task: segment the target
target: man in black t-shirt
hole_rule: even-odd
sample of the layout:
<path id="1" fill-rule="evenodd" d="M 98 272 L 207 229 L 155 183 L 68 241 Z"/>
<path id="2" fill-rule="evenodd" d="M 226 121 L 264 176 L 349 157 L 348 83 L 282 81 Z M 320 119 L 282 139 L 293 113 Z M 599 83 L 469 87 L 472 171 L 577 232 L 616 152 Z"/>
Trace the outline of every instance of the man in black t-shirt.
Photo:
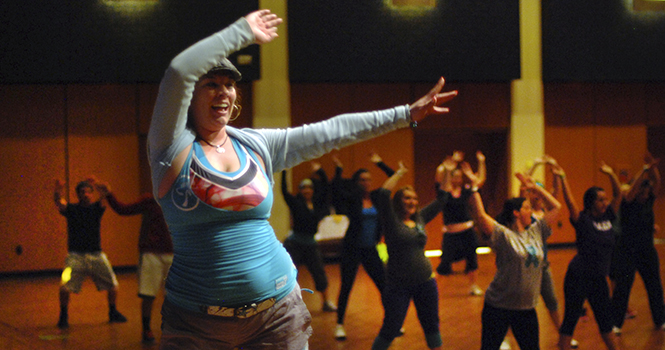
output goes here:
<path id="1" fill-rule="evenodd" d="M 105 289 L 108 293 L 109 313 L 109 322 L 126 322 L 127 320 L 115 307 L 118 285 L 117 279 L 107 258 L 101 249 L 100 229 L 101 219 L 106 207 L 101 203 L 101 199 L 95 200 L 94 177 L 77 183 L 76 192 L 79 203 L 68 203 L 62 195 L 64 185 L 60 180 L 56 180 L 54 195 L 54 200 L 59 213 L 67 218 L 68 236 L 68 252 L 61 280 L 61 286 L 59 291 L 61 312 L 57 326 L 64 329 L 69 327 L 68 318 L 68 312 L 69 296 L 71 292 L 79 293 L 83 282 L 88 276 L 92 278 L 99 292 Z"/>

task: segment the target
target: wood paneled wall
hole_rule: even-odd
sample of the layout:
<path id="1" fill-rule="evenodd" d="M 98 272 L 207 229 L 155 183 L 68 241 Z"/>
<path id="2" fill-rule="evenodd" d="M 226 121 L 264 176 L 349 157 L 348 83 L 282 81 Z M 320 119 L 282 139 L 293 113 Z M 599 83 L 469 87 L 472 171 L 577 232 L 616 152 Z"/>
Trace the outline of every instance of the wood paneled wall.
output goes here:
<path id="1" fill-rule="evenodd" d="M 56 269 L 61 268 L 66 254 L 66 221 L 56 210 L 53 201 L 54 179 L 65 181 L 69 201 L 77 202 L 74 188 L 78 182 L 92 175 L 103 181 L 107 181 L 121 199 L 132 200 L 139 191 L 138 176 L 127 176 L 139 172 L 137 127 L 137 96 L 135 87 L 123 85 L 11 86 L 0 87 L 0 99 L 3 106 L 2 119 L 7 125 L 1 131 L 3 149 L 3 165 L 6 170 L 0 177 L 7 186 L 2 203 L 2 243 L 3 251 L 0 271 L 7 272 Z M 139 218 L 120 218 L 109 210 L 102 220 L 102 247 L 115 265 L 134 265 L 138 256 L 136 246 L 138 234 Z"/>
<path id="2" fill-rule="evenodd" d="M 151 188 L 145 149 L 145 142 L 157 88 L 155 84 L 115 85 L 0 85 L 0 159 L 4 170 L 0 175 L 6 189 L 0 195 L 0 273 L 61 269 L 66 250 L 66 222 L 56 211 L 52 198 L 54 178 L 66 180 L 70 199 L 75 200 L 74 187 L 78 181 L 92 174 L 109 183 L 122 201 L 130 201 Z M 620 170 L 625 169 L 632 175 L 641 167 L 643 154 L 647 149 L 661 159 L 665 157 L 665 83 L 643 83 L 627 84 L 549 83 L 545 85 L 546 150 L 566 168 L 577 198 L 591 183 L 610 188 L 607 179 L 597 171 L 600 159 Z M 494 216 L 507 194 L 508 134 L 510 115 L 510 85 L 501 83 L 449 84 L 446 89 L 459 89 L 460 95 L 450 103 L 451 114 L 427 119 L 415 130 L 405 129 L 334 152 L 346 166 L 346 177 L 361 166 L 370 169 L 374 176 L 374 186 L 379 186 L 387 178 L 367 159 L 370 152 L 377 152 L 394 168 L 401 159 L 410 170 L 400 184 L 414 184 L 424 204 L 433 198 L 432 181 L 435 166 L 454 149 L 464 150 L 472 166 L 476 166 L 473 154 L 479 149 L 487 155 L 489 180 L 482 193 L 488 211 Z M 291 86 L 292 126 L 313 122 L 341 113 L 385 108 L 413 102 L 431 88 L 431 84 L 402 84 L 295 84 Z M 134 266 L 137 261 L 137 241 L 139 218 L 119 217 L 109 209 L 103 218 L 102 245 L 115 266 Z M 241 127 L 252 125 L 251 82 L 238 85 L 243 97 L 243 114 L 233 125 Z M 557 232 L 550 242 L 565 243 L 575 241 L 565 213 Z M 428 250 L 438 248 L 441 221 L 438 217 L 428 229 L 432 235 L 428 243 Z M 311 165 L 303 164 L 293 169 L 293 184 L 310 174 Z M 656 204 L 657 222 L 665 228 L 665 205 L 661 197 Z M 334 167 L 329 154 L 318 160 L 332 177 Z"/>
<path id="3" fill-rule="evenodd" d="M 0 194 L 0 250 L 0 267 L 5 271 L 49 268 L 63 263 L 64 253 L 61 248 L 66 247 L 66 233 L 63 221 L 56 212 L 53 200 L 54 178 L 64 178 L 66 170 L 66 159 L 64 152 L 66 145 L 64 136 L 66 105 L 65 101 L 66 89 L 62 86 L 40 86 L 5 86 L 0 88 L 0 103 L 3 107 L 0 112 L 0 158 L 3 170 L 0 174 L 4 187 Z M 61 254 L 53 254 L 55 250 L 60 250 Z"/>
<path id="4" fill-rule="evenodd" d="M 65 182 L 69 201 L 76 202 L 77 198 L 74 189 L 78 182 L 92 175 L 108 183 L 120 201 L 131 202 L 141 194 L 152 190 L 145 143 L 153 107 L 158 89 L 157 84 L 139 84 L 87 85 L 70 84 L 66 85 L 0 85 L 0 161 L 3 167 L 0 179 L 6 186 L 0 197 L 0 273 L 10 273 L 61 269 L 67 252 L 66 219 L 58 213 L 53 202 L 54 180 L 59 179 Z M 138 261 L 138 234 L 140 223 L 140 217 L 121 217 L 108 208 L 102 220 L 102 247 L 114 266 L 135 266 Z M 233 125 L 241 127 L 251 126 L 251 83 L 243 83 L 238 86 L 243 99 L 243 114 Z"/>
<path id="5" fill-rule="evenodd" d="M 403 161 L 409 171 L 400 182 L 398 187 L 409 184 L 414 186 L 419 195 L 421 204 L 426 204 L 434 198 L 433 182 L 435 169 L 445 156 L 456 150 L 467 152 L 467 160 L 476 168 L 475 151 L 480 150 L 487 155 L 489 172 L 491 177 L 482 193 L 491 211 L 502 204 L 507 192 L 506 170 L 507 166 L 507 134 L 510 116 L 510 84 L 492 84 L 446 84 L 445 90 L 457 89 L 460 95 L 449 104 L 451 113 L 441 116 L 432 116 L 421 123 L 415 130 L 403 129 L 333 152 L 345 166 L 344 176 L 349 177 L 359 168 L 369 169 L 373 176 L 373 187 L 379 187 L 388 177 L 368 160 L 372 152 L 378 153 L 386 164 L 396 169 L 399 161 Z M 431 89 L 433 84 L 314 84 L 300 83 L 291 85 L 292 99 L 292 125 L 296 126 L 321 120 L 341 113 L 379 109 L 411 103 Z M 442 221 L 439 215 L 427 228 L 430 235 L 427 245 L 427 249 L 439 249 L 441 242 L 441 231 Z M 294 191 L 298 182 L 311 174 L 311 164 L 303 164 L 293 169 L 292 180 Z M 329 154 L 318 160 L 331 178 L 334 173 L 334 165 Z"/>

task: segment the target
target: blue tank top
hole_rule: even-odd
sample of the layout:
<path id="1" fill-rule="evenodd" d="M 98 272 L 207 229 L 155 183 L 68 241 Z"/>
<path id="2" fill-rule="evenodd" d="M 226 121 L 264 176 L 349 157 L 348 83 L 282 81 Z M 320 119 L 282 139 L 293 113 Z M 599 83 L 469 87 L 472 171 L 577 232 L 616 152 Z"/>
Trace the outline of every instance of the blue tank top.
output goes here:
<path id="1" fill-rule="evenodd" d="M 364 248 L 373 247 L 377 244 L 378 213 L 375 207 L 368 208 L 362 208 L 362 227 L 359 238 L 358 243 L 358 247 Z"/>
<path id="2" fill-rule="evenodd" d="M 230 173 L 221 172 L 213 168 L 207 160 L 198 142 L 194 143 L 181 172 L 167 195 L 159 200 L 173 238 L 174 258 L 166 283 L 166 297 L 170 302 L 188 309 L 198 311 L 201 306 L 221 306 L 234 307 L 273 297 L 279 299 L 288 294 L 295 285 L 297 272 L 288 254 L 276 237 L 268 221 L 273 199 L 273 193 L 268 179 L 254 154 L 232 138 L 232 143 L 240 161 L 240 170 Z"/>

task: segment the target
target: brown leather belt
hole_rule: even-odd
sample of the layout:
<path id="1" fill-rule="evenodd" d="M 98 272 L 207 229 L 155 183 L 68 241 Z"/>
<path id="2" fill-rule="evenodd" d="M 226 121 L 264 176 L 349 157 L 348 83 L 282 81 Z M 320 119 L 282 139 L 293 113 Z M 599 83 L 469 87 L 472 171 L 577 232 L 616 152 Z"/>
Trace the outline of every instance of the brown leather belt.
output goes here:
<path id="1" fill-rule="evenodd" d="M 265 300 L 258 303 L 254 303 L 239 307 L 233 308 L 229 307 L 215 306 L 201 306 L 201 311 L 209 315 L 225 317 L 248 318 L 268 309 L 274 305 L 276 301 L 274 297 L 269 299 Z"/>

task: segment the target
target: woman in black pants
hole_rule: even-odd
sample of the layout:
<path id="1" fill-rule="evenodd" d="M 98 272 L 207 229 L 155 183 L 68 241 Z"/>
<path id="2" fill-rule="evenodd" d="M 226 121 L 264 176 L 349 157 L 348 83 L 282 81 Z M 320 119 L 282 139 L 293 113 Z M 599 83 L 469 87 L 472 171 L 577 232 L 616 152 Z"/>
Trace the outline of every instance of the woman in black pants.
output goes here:
<path id="1" fill-rule="evenodd" d="M 303 263 L 308 269 L 315 283 L 315 289 L 322 294 L 323 300 L 322 311 L 334 312 L 338 309 L 329 298 L 327 291 L 328 283 L 320 248 L 314 237 L 318 230 L 318 225 L 321 220 L 330 213 L 329 190 L 328 178 L 320 163 L 312 162 L 312 177 L 303 179 L 298 186 L 298 192 L 295 196 L 287 191 L 286 171 L 282 171 L 282 179 L 281 186 L 284 199 L 290 209 L 293 233 L 284 241 L 284 246 L 296 265 Z"/>
<path id="2" fill-rule="evenodd" d="M 395 337 L 399 335 L 411 301 L 413 301 L 429 349 L 441 349 L 442 343 L 439 327 L 438 288 L 432 272 L 432 265 L 423 252 L 428 238 L 424 226 L 437 216 L 449 194 L 438 188 L 436 199 L 421 209 L 418 208 L 418 196 L 412 186 L 406 186 L 396 191 L 391 201 L 391 191 L 407 170 L 400 161 L 400 167 L 395 174 L 385 181 L 381 189 L 372 192 L 372 200 L 376 205 L 380 219 L 384 226 L 384 234 L 389 256 L 387 267 L 386 287 L 382 292 L 382 303 L 384 307 L 384 317 L 381 329 L 373 343 L 372 350 L 387 350 Z"/>
<path id="3" fill-rule="evenodd" d="M 612 302 L 614 314 L 614 332 L 620 334 L 627 310 L 630 293 L 635 277 L 635 273 L 639 272 L 643 280 L 648 296 L 653 322 L 656 328 L 665 329 L 665 306 L 663 300 L 663 289 L 660 274 L 660 265 L 658 255 L 654 245 L 653 235 L 655 219 L 653 209 L 655 199 L 660 187 L 660 175 L 656 166 L 658 161 L 647 155 L 644 167 L 632 183 L 621 204 L 621 219 L 622 235 L 618 238 L 615 258 L 616 262 L 615 285 L 612 295 Z"/>
<path id="4" fill-rule="evenodd" d="M 469 293 L 473 296 L 480 296 L 484 293 L 476 283 L 478 264 L 476 250 L 478 246 L 475 228 L 466 201 L 462 196 L 463 190 L 469 187 L 464 181 L 463 173 L 459 167 L 463 162 L 463 152 L 455 151 L 452 156 L 447 157 L 437 169 L 436 178 L 442 189 L 452 194 L 442 211 L 444 219 L 441 260 L 436 270 L 441 275 L 452 275 L 452 263 L 464 259 L 466 263 L 465 273 L 469 280 Z M 485 182 L 486 176 L 485 156 L 479 150 L 476 154 L 478 162 L 478 172 L 472 174 L 478 182 L 477 186 L 481 188 Z"/>
<path id="5" fill-rule="evenodd" d="M 338 159 L 334 157 L 333 161 L 337 164 L 336 173 L 331 185 L 333 205 L 337 214 L 346 215 L 349 219 L 349 226 L 343 240 L 340 268 L 341 272 L 341 284 L 338 301 L 337 322 L 334 332 L 335 339 L 346 339 L 346 334 L 343 324 L 349 296 L 360 264 L 361 264 L 376 286 L 378 290 L 382 291 L 385 285 L 385 267 L 379 256 L 376 246 L 381 237 L 381 229 L 377 211 L 370 198 L 370 190 L 372 183 L 371 173 L 366 169 L 358 169 L 350 179 L 341 178 L 343 168 Z M 383 170 L 390 178 L 395 172 L 385 165 L 377 156 L 373 155 L 372 161 Z"/>
<path id="6" fill-rule="evenodd" d="M 562 179 L 564 198 L 569 210 L 570 220 L 575 229 L 578 252 L 570 263 L 564 281 L 565 309 L 562 325 L 560 329 L 559 348 L 563 350 L 570 349 L 574 329 L 579 318 L 582 313 L 584 301 L 588 300 L 591 306 L 603 340 L 609 350 L 617 349 L 616 338 L 612 332 L 611 305 L 607 280 L 615 242 L 615 236 L 612 223 L 621 200 L 621 194 L 619 182 L 617 177 L 611 168 L 603 163 L 600 170 L 609 176 L 612 183 L 614 197 L 610 200 L 602 188 L 594 186 L 585 191 L 583 199 L 584 207 L 579 212 L 577 203 L 573 197 L 564 171 L 559 165 L 555 166 L 554 173 Z"/>
<path id="7" fill-rule="evenodd" d="M 468 198 L 469 204 L 473 218 L 479 230 L 490 239 L 490 245 L 496 255 L 496 273 L 486 292 L 482 315 L 482 329 L 481 350 L 499 350 L 510 327 L 519 345 L 522 350 L 539 350 L 539 330 L 536 306 L 539 296 L 543 270 L 542 265 L 545 258 L 545 242 L 552 232 L 550 225 L 555 221 L 562 205 L 548 192 L 537 184 L 530 176 L 517 173 L 517 177 L 525 188 L 534 191 L 543 200 L 547 210 L 542 219 L 532 222 L 532 208 L 529 199 L 522 197 L 513 198 L 505 201 L 502 212 L 494 219 L 486 213 L 469 165 L 463 166 L 464 174 L 473 182 L 470 190 L 464 190 L 464 196 Z"/>

